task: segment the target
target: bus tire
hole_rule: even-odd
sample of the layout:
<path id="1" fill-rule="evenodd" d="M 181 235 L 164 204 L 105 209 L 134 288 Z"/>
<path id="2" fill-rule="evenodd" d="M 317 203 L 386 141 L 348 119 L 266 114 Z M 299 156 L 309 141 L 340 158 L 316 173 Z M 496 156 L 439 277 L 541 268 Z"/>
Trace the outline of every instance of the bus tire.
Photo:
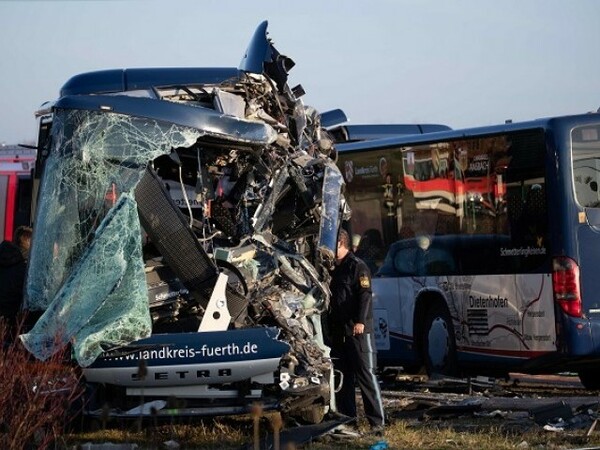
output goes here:
<path id="1" fill-rule="evenodd" d="M 600 370 L 596 369 L 591 369 L 587 370 L 582 370 L 578 372 L 579 377 L 581 382 L 586 389 L 591 390 L 600 390 Z"/>
<path id="2" fill-rule="evenodd" d="M 426 372 L 430 376 L 434 374 L 439 374 L 449 376 L 457 376 L 457 368 L 456 345 L 453 326 L 450 315 L 445 305 L 435 302 L 428 310 L 425 317 L 425 325 L 423 329 L 422 344 L 423 342 L 423 359 L 425 363 Z"/>

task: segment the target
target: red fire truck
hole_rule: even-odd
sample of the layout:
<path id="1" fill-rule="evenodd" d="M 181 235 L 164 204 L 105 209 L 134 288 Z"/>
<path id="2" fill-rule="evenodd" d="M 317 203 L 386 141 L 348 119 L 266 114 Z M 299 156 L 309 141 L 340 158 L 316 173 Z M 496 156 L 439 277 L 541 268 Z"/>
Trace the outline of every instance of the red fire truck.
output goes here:
<path id="1" fill-rule="evenodd" d="M 11 240 L 15 228 L 21 225 L 29 225 L 31 221 L 30 212 L 32 197 L 32 178 L 36 157 L 36 150 L 16 146 L 0 145 L 0 236 L 4 239 Z"/>

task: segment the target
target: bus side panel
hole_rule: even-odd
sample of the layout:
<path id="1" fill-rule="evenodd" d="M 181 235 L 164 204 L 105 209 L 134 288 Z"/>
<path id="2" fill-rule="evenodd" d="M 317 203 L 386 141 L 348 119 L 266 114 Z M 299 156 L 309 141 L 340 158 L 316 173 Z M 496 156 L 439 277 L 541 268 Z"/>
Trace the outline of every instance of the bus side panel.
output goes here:
<path id="1" fill-rule="evenodd" d="M 582 306 L 584 314 L 590 319 L 588 323 L 584 325 L 584 330 L 578 330 L 574 325 L 572 335 L 578 337 L 569 344 L 569 350 L 579 355 L 590 354 L 600 355 L 600 278 L 598 274 L 598 261 L 600 257 L 599 245 L 600 241 L 600 226 L 594 226 L 582 225 L 577 228 L 577 241 L 578 245 Z"/>
<path id="2" fill-rule="evenodd" d="M 459 361 L 467 364 L 476 362 L 482 366 L 492 363 L 518 365 L 520 361 L 556 350 L 556 336 L 550 277 L 548 274 L 530 274 L 526 275 L 492 275 L 465 277 L 449 277 L 449 291 L 447 298 L 451 301 L 449 308 L 454 319 Z"/>
<path id="3" fill-rule="evenodd" d="M 539 356 L 539 352 L 552 352 L 557 350 L 556 322 L 552 286 L 552 279 L 550 274 L 524 274 L 516 276 L 517 299 L 520 301 L 519 308 L 521 312 L 521 324 L 524 344 L 526 352 L 534 352 L 534 356 Z"/>
<path id="4" fill-rule="evenodd" d="M 600 355 L 600 321 L 597 316 L 589 318 L 577 318 L 561 313 L 560 325 L 562 330 L 560 338 L 560 349 L 564 354 L 577 357 L 582 356 L 590 357 L 588 361 L 596 363 Z M 569 367 L 576 367 L 578 364 L 574 364 Z"/>
<path id="5" fill-rule="evenodd" d="M 414 340 L 413 320 L 417 291 L 424 289 L 441 289 L 444 293 L 455 330 L 458 358 L 460 363 L 470 366 L 474 365 L 484 369 L 491 364 L 502 370 L 505 364 L 515 368 L 529 359 L 556 350 L 556 334 L 550 274 L 529 274 L 525 275 L 492 275 L 436 277 L 419 278 L 420 282 L 416 283 L 414 277 L 378 278 L 373 279 L 374 305 L 374 326 L 379 361 L 384 365 L 412 365 L 420 360 L 413 344 Z"/>
<path id="6" fill-rule="evenodd" d="M 414 289 L 412 281 L 408 278 L 373 278 L 374 331 L 379 363 L 388 366 L 395 366 L 414 365 L 418 360 L 418 356 L 413 344 L 413 339 Z"/>

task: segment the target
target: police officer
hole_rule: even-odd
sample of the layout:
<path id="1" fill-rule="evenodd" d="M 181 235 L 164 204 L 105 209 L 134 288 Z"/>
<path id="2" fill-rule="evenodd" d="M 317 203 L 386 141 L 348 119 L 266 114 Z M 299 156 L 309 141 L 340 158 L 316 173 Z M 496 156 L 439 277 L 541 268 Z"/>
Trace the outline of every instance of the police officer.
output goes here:
<path id="1" fill-rule="evenodd" d="M 346 230 L 341 229 L 339 234 L 335 267 L 333 271 L 330 285 L 331 291 L 331 307 L 328 321 L 334 365 L 343 375 L 343 384 L 336 396 L 337 407 L 339 412 L 354 419 L 354 425 L 357 421 L 357 413 L 355 393 L 355 383 L 359 385 L 364 405 L 365 415 L 374 433 L 382 434 L 384 425 L 384 414 L 381 393 L 376 375 L 376 353 L 373 332 L 373 322 L 371 280 L 370 272 L 366 264 L 352 253 L 350 236 Z"/>

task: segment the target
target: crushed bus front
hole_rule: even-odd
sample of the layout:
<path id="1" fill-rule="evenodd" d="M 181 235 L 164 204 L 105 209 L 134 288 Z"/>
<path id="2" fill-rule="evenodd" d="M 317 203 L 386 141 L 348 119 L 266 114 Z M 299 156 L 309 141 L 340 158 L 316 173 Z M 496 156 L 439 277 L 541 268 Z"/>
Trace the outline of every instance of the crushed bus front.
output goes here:
<path id="1" fill-rule="evenodd" d="M 333 369 L 320 320 L 329 303 L 328 279 L 340 221 L 349 214 L 344 205 L 342 176 L 334 161 L 333 140 L 320 122 L 323 115 L 301 103 L 301 88 L 289 88 L 287 80 L 292 61 L 278 52 L 267 37 L 266 21 L 259 26 L 238 69 L 143 69 L 111 70 L 78 75 L 67 82 L 51 109 L 52 125 L 44 150 L 32 245 L 25 297 L 27 309 L 42 313 L 32 329 L 20 339 L 36 358 L 44 359 L 67 344 L 97 397 L 122 411 L 139 403 L 139 398 L 168 400 L 185 399 L 188 408 L 201 408 L 205 399 L 211 403 L 208 414 L 238 412 L 253 399 L 312 421 L 319 421 L 327 411 L 334 409 Z"/>

